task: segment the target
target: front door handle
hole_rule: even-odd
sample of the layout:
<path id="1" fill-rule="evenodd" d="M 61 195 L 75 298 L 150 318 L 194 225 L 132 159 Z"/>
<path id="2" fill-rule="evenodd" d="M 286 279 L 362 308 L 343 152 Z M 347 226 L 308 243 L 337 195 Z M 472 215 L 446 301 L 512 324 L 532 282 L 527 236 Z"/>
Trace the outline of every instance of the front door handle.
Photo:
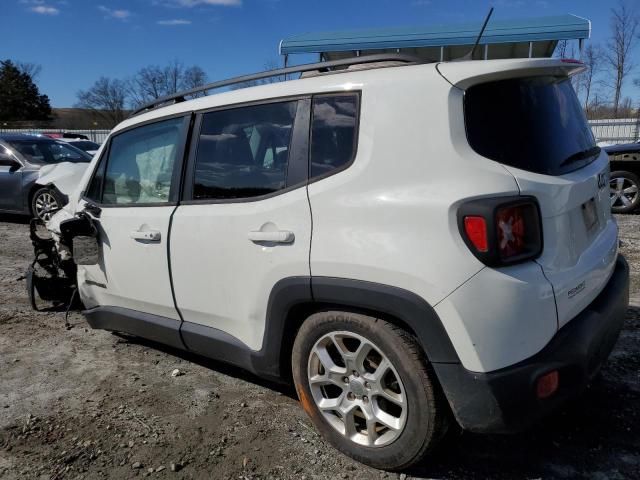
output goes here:
<path id="1" fill-rule="evenodd" d="M 295 236 L 293 232 L 289 231 L 277 230 L 279 231 L 251 231 L 247 234 L 250 241 L 257 242 L 284 243 L 293 243 Z"/>
<path id="2" fill-rule="evenodd" d="M 161 238 L 161 232 L 156 230 L 138 230 L 130 233 L 130 237 L 135 240 L 149 242 L 160 242 Z"/>

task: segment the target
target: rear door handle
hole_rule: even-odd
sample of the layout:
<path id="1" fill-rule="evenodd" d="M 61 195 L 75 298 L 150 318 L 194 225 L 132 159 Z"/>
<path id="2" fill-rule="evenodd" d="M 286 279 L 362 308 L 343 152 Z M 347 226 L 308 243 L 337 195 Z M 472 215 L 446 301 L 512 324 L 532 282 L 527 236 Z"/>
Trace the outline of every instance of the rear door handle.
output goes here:
<path id="1" fill-rule="evenodd" d="M 141 241 L 152 242 L 160 242 L 161 238 L 161 232 L 156 230 L 148 230 L 144 231 L 138 230 L 130 233 L 130 237 L 135 240 Z"/>
<path id="2" fill-rule="evenodd" d="M 294 233 L 290 231 L 284 231 L 281 230 L 277 231 L 251 231 L 248 233 L 248 237 L 251 241 L 256 242 L 288 243 L 292 243 L 295 237 Z"/>

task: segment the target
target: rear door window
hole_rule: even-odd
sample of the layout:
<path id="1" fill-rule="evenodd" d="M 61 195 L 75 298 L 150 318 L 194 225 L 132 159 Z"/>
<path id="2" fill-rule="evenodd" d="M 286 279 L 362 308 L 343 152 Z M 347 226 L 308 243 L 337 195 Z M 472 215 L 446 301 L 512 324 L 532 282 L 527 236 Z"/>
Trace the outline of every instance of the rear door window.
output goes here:
<path id="1" fill-rule="evenodd" d="M 292 134 L 298 101 L 287 101 L 211 112 L 204 114 L 198 143 L 193 184 L 193 200 L 251 198 L 275 193 L 287 186 L 287 172 Z"/>
<path id="2" fill-rule="evenodd" d="M 570 81 L 567 77 L 538 77 L 511 79 L 480 84 L 470 87 L 465 93 L 465 118 L 467 137 L 470 145 L 478 154 L 506 165 L 533 172 L 550 175 L 560 175 L 581 168 L 596 159 L 599 151 L 588 123 Z"/>

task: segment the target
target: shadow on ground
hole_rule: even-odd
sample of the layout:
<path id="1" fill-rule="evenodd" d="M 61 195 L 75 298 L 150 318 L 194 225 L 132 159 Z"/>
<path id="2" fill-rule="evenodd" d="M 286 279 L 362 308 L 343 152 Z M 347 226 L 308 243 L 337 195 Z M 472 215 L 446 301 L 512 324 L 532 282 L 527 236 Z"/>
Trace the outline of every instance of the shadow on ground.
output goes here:
<path id="1" fill-rule="evenodd" d="M 28 225 L 30 222 L 30 216 L 24 215 L 13 214 L 5 213 L 0 213 L 0 222 L 10 223 L 17 224 L 24 224 Z"/>
<path id="2" fill-rule="evenodd" d="M 602 370 L 583 395 L 540 423 L 536 428 L 518 435 L 490 436 L 465 433 L 454 435 L 435 451 L 429 461 L 410 473 L 417 477 L 471 478 L 640 478 L 640 439 L 638 435 L 640 420 L 637 410 L 640 400 L 640 308 L 629 307 L 624 329 L 613 354 Z M 501 460 L 496 462 L 496 454 Z"/>
<path id="3" fill-rule="evenodd" d="M 501 479 L 526 478 L 640 478 L 640 440 L 637 433 L 640 429 L 640 416 L 636 413 L 640 401 L 640 308 L 629 307 L 624 329 L 613 354 L 601 372 L 581 396 L 531 430 L 517 435 L 482 435 L 453 431 L 422 465 L 407 473 L 412 476 L 434 478 L 492 478 Z M 296 399 L 295 390 L 289 385 L 270 382 L 235 367 L 126 335 L 118 335 L 123 341 L 149 346 L 227 375 L 265 387 Z"/>

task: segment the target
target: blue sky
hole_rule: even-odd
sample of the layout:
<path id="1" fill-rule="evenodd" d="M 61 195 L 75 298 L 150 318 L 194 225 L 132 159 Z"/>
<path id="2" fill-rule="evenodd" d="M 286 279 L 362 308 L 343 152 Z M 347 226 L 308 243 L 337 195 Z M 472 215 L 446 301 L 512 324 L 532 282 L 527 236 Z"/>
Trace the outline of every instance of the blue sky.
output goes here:
<path id="1" fill-rule="evenodd" d="M 176 58 L 188 65 L 197 64 L 205 70 L 211 80 L 262 70 L 266 61 L 278 61 L 277 47 L 281 38 L 304 32 L 386 26 L 404 26 L 479 21 L 485 16 L 490 5 L 497 7 L 493 17 L 505 19 L 573 13 L 592 20 L 592 42 L 604 43 L 609 35 L 609 13 L 616 0 L 291 0 L 0 0 L 0 13 L 2 28 L 0 43 L 0 59 L 10 59 L 40 64 L 43 68 L 38 80 L 41 91 L 49 96 L 54 107 L 70 107 L 76 102 L 76 91 L 87 88 L 100 76 L 126 78 L 150 63 L 163 65 Z M 629 79 L 625 93 L 640 101 L 640 92 Z M 632 77 L 640 78 L 640 64 Z M 634 56 L 640 59 L 640 45 Z"/>

